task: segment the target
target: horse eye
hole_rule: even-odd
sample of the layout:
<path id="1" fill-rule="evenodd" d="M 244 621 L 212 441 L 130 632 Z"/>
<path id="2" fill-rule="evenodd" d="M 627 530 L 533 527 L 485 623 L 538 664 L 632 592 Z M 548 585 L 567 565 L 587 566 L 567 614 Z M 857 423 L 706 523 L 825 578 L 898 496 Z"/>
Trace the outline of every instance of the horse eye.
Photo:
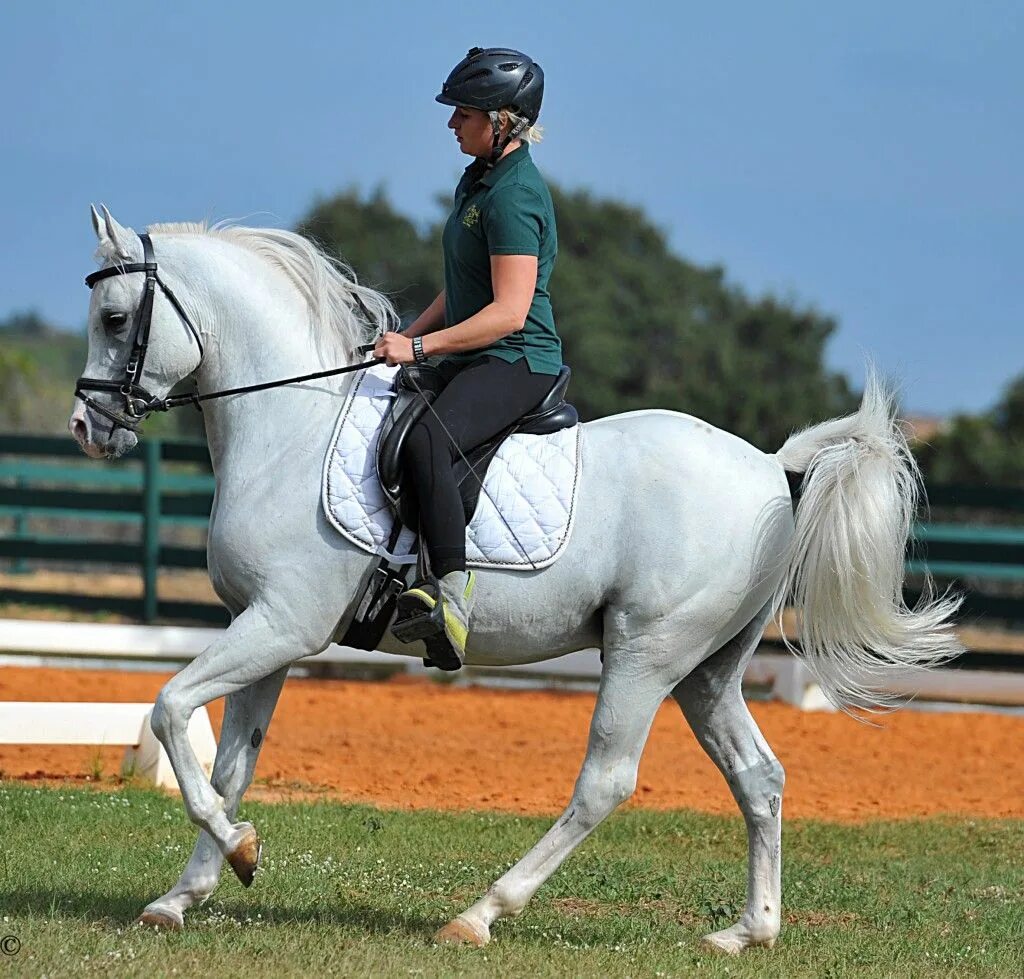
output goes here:
<path id="1" fill-rule="evenodd" d="M 105 311 L 101 313 L 101 318 L 104 325 L 108 327 L 118 327 L 124 325 L 127 321 L 127 314 L 123 312 L 111 311 Z"/>

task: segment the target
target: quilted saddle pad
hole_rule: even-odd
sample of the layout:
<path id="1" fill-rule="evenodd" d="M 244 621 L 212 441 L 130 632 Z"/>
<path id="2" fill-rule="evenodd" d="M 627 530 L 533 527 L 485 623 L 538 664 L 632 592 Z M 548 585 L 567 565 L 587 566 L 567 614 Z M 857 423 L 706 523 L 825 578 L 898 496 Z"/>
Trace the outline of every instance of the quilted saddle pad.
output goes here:
<path id="1" fill-rule="evenodd" d="M 467 562 L 470 566 L 526 570 L 540 569 L 553 563 L 567 547 L 575 516 L 580 474 L 580 424 L 548 435 L 513 434 L 502 443 L 487 469 L 483 489 L 467 532 Z M 404 528 L 392 554 L 385 549 L 395 520 L 376 473 L 376 447 L 382 422 L 394 394 L 391 389 L 398 369 L 380 365 L 363 372 L 342 406 L 325 460 L 322 483 L 322 504 L 328 520 L 347 540 L 366 551 L 386 556 L 396 563 L 412 563 L 413 533 Z"/>

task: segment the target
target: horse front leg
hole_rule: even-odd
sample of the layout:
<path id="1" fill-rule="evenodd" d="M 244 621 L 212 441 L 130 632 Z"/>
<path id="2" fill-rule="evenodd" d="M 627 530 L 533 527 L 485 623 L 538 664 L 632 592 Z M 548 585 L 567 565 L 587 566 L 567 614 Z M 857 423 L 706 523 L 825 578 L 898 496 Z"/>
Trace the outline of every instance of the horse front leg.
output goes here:
<path id="1" fill-rule="evenodd" d="M 555 824 L 519 862 L 491 886 L 486 895 L 436 933 L 436 942 L 484 945 L 490 940 L 490 927 L 498 918 L 519 915 L 539 887 L 552 875 L 575 848 L 635 789 L 638 765 L 656 711 L 673 685 L 662 674 L 638 675 L 635 668 L 618 666 L 614 653 L 606 652 L 606 663 L 591 724 L 586 756 L 569 805 Z"/>
<path id="2" fill-rule="evenodd" d="M 284 668 L 226 697 L 224 715 L 211 782 L 214 788 L 224 799 L 225 811 L 229 819 L 234 819 L 243 795 L 250 784 L 259 755 L 288 670 Z M 205 830 L 201 830 L 190 859 L 179 880 L 169 892 L 147 905 L 139 919 L 142 923 L 174 930 L 183 928 L 185 910 L 208 899 L 219 881 L 224 857 L 213 839 Z"/>
<path id="3" fill-rule="evenodd" d="M 225 800 L 215 791 L 196 758 L 187 736 L 188 720 L 196 709 L 219 697 L 233 694 L 282 669 L 300 657 L 317 652 L 325 645 L 303 631 L 287 614 L 281 614 L 280 621 L 270 622 L 271 609 L 250 607 L 234 620 L 228 630 L 166 684 L 157 698 L 151 718 L 153 732 L 165 749 L 179 784 L 187 814 L 195 825 L 206 832 L 245 886 L 251 885 L 259 860 L 260 842 L 254 826 L 249 822 L 234 823 L 225 806 Z"/>

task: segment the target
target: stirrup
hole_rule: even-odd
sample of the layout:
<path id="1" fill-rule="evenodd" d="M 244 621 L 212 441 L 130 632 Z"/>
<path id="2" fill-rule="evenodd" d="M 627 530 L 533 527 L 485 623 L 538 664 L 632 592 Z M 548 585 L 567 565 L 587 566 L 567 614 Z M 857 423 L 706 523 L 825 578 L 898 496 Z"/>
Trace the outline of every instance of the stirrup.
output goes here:
<path id="1" fill-rule="evenodd" d="M 444 604 L 436 579 L 414 582 L 409 590 L 398 597 L 395 621 L 391 627 L 392 634 L 401 642 L 424 641 L 428 655 L 424 660 L 425 665 L 435 667 L 443 671 L 450 672 L 459 670 L 463 665 L 458 653 L 452 646 L 445 632 Z M 410 594 L 414 589 L 426 595 Z"/>

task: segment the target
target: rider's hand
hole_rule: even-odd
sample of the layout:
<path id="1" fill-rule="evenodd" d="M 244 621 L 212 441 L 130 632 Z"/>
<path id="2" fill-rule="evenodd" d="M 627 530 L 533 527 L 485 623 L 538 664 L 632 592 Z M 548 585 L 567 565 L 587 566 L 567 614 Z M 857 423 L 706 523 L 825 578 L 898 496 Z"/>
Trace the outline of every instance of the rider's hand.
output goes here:
<path id="1" fill-rule="evenodd" d="M 374 357 L 384 359 L 388 366 L 413 363 L 415 358 L 411 339 L 398 332 L 387 332 L 378 339 L 373 350 Z"/>

